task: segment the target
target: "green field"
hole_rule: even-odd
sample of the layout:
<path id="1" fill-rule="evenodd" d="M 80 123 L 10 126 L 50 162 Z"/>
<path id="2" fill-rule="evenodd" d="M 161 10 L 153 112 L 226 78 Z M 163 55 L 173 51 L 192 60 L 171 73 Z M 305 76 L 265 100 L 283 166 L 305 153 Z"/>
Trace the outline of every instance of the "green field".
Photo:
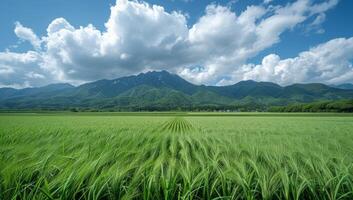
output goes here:
<path id="1" fill-rule="evenodd" d="M 0 199 L 166 199 L 353 199 L 353 116 L 348 114 L 266 114 L 246 113 L 242 114 L 190 113 L 26 113 L 1 113 L 0 118 Z"/>

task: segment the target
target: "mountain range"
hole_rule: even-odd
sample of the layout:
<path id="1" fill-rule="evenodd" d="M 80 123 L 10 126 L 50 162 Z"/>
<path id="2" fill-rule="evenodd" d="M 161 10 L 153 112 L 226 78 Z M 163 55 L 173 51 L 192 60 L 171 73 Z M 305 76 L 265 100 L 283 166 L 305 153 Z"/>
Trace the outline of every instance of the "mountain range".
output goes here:
<path id="1" fill-rule="evenodd" d="M 270 82 L 242 81 L 232 85 L 224 86 L 214 86 L 196 85 L 189 82 L 174 74 L 164 71 L 153 71 L 132 76 L 124 77 L 112 80 L 100 80 L 80 85 L 76 87 L 66 83 L 62 84 L 53 84 L 42 87 L 18 89 L 10 88 L 0 88 L 0 109 L 4 110 L 23 109 L 29 110 L 34 109 L 65 110 L 69 109 L 92 110 L 113 110 L 117 111 L 128 110 L 175 110 L 177 109 L 192 110 L 229 109 L 264 110 L 271 106 L 282 106 L 297 103 L 304 103 L 328 100 L 353 99 L 353 84 L 346 84 L 334 86 L 319 83 L 301 84 L 295 84 L 283 87 L 277 84 Z"/>

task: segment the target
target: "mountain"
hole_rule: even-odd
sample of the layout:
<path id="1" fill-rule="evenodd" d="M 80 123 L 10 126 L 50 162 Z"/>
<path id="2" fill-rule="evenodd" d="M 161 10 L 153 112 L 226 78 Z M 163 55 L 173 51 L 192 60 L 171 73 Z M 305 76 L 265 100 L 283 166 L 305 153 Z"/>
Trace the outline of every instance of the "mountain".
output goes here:
<path id="1" fill-rule="evenodd" d="M 270 106 L 283 106 L 294 103 L 307 103 L 326 100 L 353 99 L 353 90 L 349 90 L 341 89 L 317 83 L 305 84 L 295 84 L 285 87 L 269 82 L 258 82 L 250 80 L 242 81 L 232 85 L 224 86 L 215 86 L 195 85 L 183 79 L 177 75 L 164 71 L 155 71 L 111 80 L 100 80 L 88 83 L 75 87 L 69 84 L 54 84 L 42 87 L 34 88 L 17 89 L 9 88 L 0 88 L 0 109 L 4 110 L 13 109 L 41 109 L 64 110 L 75 108 L 83 110 L 173 110 L 177 109 L 192 110 L 228 109 L 265 110 Z"/>
<path id="2" fill-rule="evenodd" d="M 246 80 L 248 81 L 242 81 L 235 84 L 234 85 L 217 87 L 218 86 L 209 86 L 208 89 L 212 90 L 220 95 L 225 96 L 232 98 L 239 99 L 249 96 L 254 97 L 266 97 L 264 96 L 273 97 L 278 97 L 281 92 L 282 92 L 283 88 L 280 86 L 276 84 L 269 82 L 257 82 L 250 80 Z"/>
<path id="3" fill-rule="evenodd" d="M 353 90 L 353 84 L 349 83 L 343 83 L 345 84 L 335 85 L 331 85 L 331 87 L 342 89 L 349 90 Z"/>
<path id="4" fill-rule="evenodd" d="M 112 80 L 101 80 L 81 85 L 77 88 L 73 94 L 74 95 L 82 96 L 90 98 L 91 97 L 99 97 L 108 98 L 117 96 L 121 94 L 126 91 L 138 86 L 143 85 L 149 86 L 157 88 L 169 88 L 180 91 L 184 93 L 189 95 L 194 93 L 198 88 L 197 86 L 190 83 L 178 76 L 170 73 L 166 71 L 157 72 L 153 71 L 153 72 L 142 73 L 136 76 L 132 76 L 124 77 Z"/>
<path id="5" fill-rule="evenodd" d="M 56 84 L 52 84 L 45 86 L 41 87 L 29 88 L 20 89 L 6 88 L 0 88 L 0 100 L 5 99 L 19 98 L 23 97 L 24 98 L 32 96 L 38 96 L 43 95 L 45 96 L 51 94 L 51 95 L 58 92 L 68 91 L 75 88 L 75 87 L 67 83 L 60 83 Z"/>

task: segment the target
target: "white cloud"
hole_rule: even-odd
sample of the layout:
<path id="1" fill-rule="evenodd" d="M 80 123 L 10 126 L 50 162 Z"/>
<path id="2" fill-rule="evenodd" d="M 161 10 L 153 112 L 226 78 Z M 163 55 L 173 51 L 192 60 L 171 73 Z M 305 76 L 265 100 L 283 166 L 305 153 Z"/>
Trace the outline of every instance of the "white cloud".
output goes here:
<path id="1" fill-rule="evenodd" d="M 199 64 L 203 64 L 206 70 L 194 72 L 188 68 L 180 70 L 180 73 L 189 80 L 199 83 L 216 83 L 222 76 L 226 76 L 233 71 L 237 71 L 238 68 L 260 52 L 272 46 L 280 41 L 280 37 L 285 31 L 293 29 L 296 25 L 300 24 L 311 17 L 324 12 L 336 5 L 335 2 L 327 4 L 326 2 L 317 4 L 313 4 L 308 0 L 299 0 L 284 6 L 270 6 L 266 8 L 262 6 L 250 6 L 238 16 L 227 7 L 212 5 L 207 7 L 205 16 L 201 17 L 199 21 L 189 30 L 189 37 L 193 48 L 199 47 L 193 51 L 204 56 Z"/>
<path id="2" fill-rule="evenodd" d="M 322 13 L 334 7 L 338 4 L 339 0 L 328 0 L 318 4 L 313 4 L 315 5 L 311 6 L 310 10 L 311 14 L 317 14 Z"/>
<path id="3" fill-rule="evenodd" d="M 42 55 L 37 52 L 33 51 L 29 51 L 25 53 L 0 52 L 0 86 L 13 86 L 17 88 L 22 87 L 26 87 L 36 85 L 41 85 L 45 84 L 49 81 L 54 79 L 52 73 L 43 69 L 40 65 L 42 59 Z"/>
<path id="4" fill-rule="evenodd" d="M 34 79 L 43 79 L 46 77 L 44 75 L 31 71 L 32 72 L 28 72 L 26 75 L 26 77 Z"/>
<path id="5" fill-rule="evenodd" d="M 52 21 L 48 26 L 46 35 L 40 39 L 32 30 L 23 26 L 19 23 L 16 24 L 15 33 L 20 39 L 28 41 L 33 45 L 36 51 L 24 53 L 3 52 L 0 56 L 0 76 L 7 74 L 8 79 L 1 79 L 0 84 L 4 85 L 29 83 L 34 86 L 45 83 L 62 81 L 75 84 L 105 78 L 115 78 L 144 71 L 165 69 L 179 74 L 191 81 L 198 83 L 214 84 L 224 78 L 223 82 L 241 80 L 243 76 L 237 73 L 248 60 L 264 50 L 279 42 L 283 33 L 308 20 L 314 18 L 313 24 L 320 24 L 324 21 L 325 12 L 337 4 L 336 0 L 329 0 L 315 4 L 308 0 L 300 0 L 281 6 L 275 6 L 264 4 L 248 6 L 245 11 L 237 14 L 228 7 L 212 4 L 206 7 L 204 16 L 200 17 L 198 21 L 190 27 L 187 26 L 187 16 L 179 12 L 166 12 L 163 7 L 137 1 L 119 0 L 111 9 L 111 13 L 103 31 L 97 29 L 91 24 L 81 27 L 75 27 L 63 18 L 58 18 Z M 27 58 L 29 53 L 36 58 L 29 64 L 12 58 L 16 56 L 19 60 Z"/>
<path id="6" fill-rule="evenodd" d="M 54 20 L 48 25 L 47 32 L 49 36 L 54 35 L 61 32 L 61 31 L 65 31 L 65 30 L 69 31 L 73 31 L 75 30 L 73 26 L 67 22 L 64 18 L 58 18 Z"/>
<path id="7" fill-rule="evenodd" d="M 103 78 L 115 78 L 121 76 L 139 72 L 144 70 L 150 66 L 154 69 L 159 69 L 177 65 L 172 63 L 178 63 L 178 51 L 186 49 L 177 46 L 184 42 L 188 32 L 184 15 L 176 12 L 168 13 L 164 11 L 163 7 L 157 6 L 151 6 L 146 3 L 140 3 L 133 1 L 127 1 L 123 0 L 111 8 L 111 16 L 105 25 L 107 30 L 104 33 L 96 29 L 92 24 L 85 27 L 75 28 L 64 19 L 60 18 L 53 21 L 48 27 L 48 35 L 45 39 L 47 52 L 44 66 L 57 66 L 55 69 L 60 76 L 60 80 L 67 80 L 88 81 Z"/>
<path id="8" fill-rule="evenodd" d="M 18 22 L 16 22 L 14 31 L 17 37 L 18 37 L 24 41 L 26 41 L 30 42 L 33 47 L 38 50 L 39 50 L 41 45 L 41 41 L 37 36 L 32 30 L 32 29 L 22 26 L 22 24 Z"/>
<path id="9" fill-rule="evenodd" d="M 325 13 L 321 13 L 319 14 L 318 14 L 312 22 L 307 26 L 306 31 L 307 32 L 309 33 L 314 31 L 315 32 L 318 34 L 322 34 L 326 31 L 321 27 L 322 23 L 326 20 L 326 16 Z"/>
<path id="10" fill-rule="evenodd" d="M 11 67 L 6 65 L 2 65 L 0 68 L 0 76 L 3 76 L 8 75 L 14 73 L 14 71 Z"/>
<path id="11" fill-rule="evenodd" d="M 263 2 L 264 4 L 268 4 L 272 2 L 274 0 L 264 0 Z"/>
<path id="12" fill-rule="evenodd" d="M 234 73 L 235 78 L 236 77 L 242 76 L 244 80 L 251 79 L 261 81 L 267 81 L 276 82 L 285 85 L 296 83 L 318 82 L 330 84 L 335 84 L 353 81 L 353 67 L 351 62 L 353 58 L 353 37 L 348 39 L 342 38 L 334 39 L 310 49 L 310 50 L 302 52 L 296 57 L 281 60 L 279 56 L 275 54 L 271 54 L 263 58 L 262 63 L 258 65 L 250 64 L 242 66 L 242 69 Z"/>

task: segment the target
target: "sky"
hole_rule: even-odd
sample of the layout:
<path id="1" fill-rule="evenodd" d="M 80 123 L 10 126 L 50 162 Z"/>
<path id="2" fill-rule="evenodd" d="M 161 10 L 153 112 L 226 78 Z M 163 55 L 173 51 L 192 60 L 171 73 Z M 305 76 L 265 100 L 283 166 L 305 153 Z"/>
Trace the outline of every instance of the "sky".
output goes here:
<path id="1" fill-rule="evenodd" d="M 0 5 L 0 87 L 12 87 L 16 88 L 37 87 L 53 83 L 70 83 L 76 85 L 101 79 L 112 79 L 154 70 L 165 70 L 179 75 L 192 83 L 210 85 L 228 85 L 244 80 L 269 81 L 284 85 L 315 82 L 331 84 L 353 83 L 353 27 L 352 0 L 221 0 L 217 1 L 199 0 L 147 0 L 143 1 L 125 0 L 74 0 L 70 1 L 54 0 L 1 0 Z"/>

